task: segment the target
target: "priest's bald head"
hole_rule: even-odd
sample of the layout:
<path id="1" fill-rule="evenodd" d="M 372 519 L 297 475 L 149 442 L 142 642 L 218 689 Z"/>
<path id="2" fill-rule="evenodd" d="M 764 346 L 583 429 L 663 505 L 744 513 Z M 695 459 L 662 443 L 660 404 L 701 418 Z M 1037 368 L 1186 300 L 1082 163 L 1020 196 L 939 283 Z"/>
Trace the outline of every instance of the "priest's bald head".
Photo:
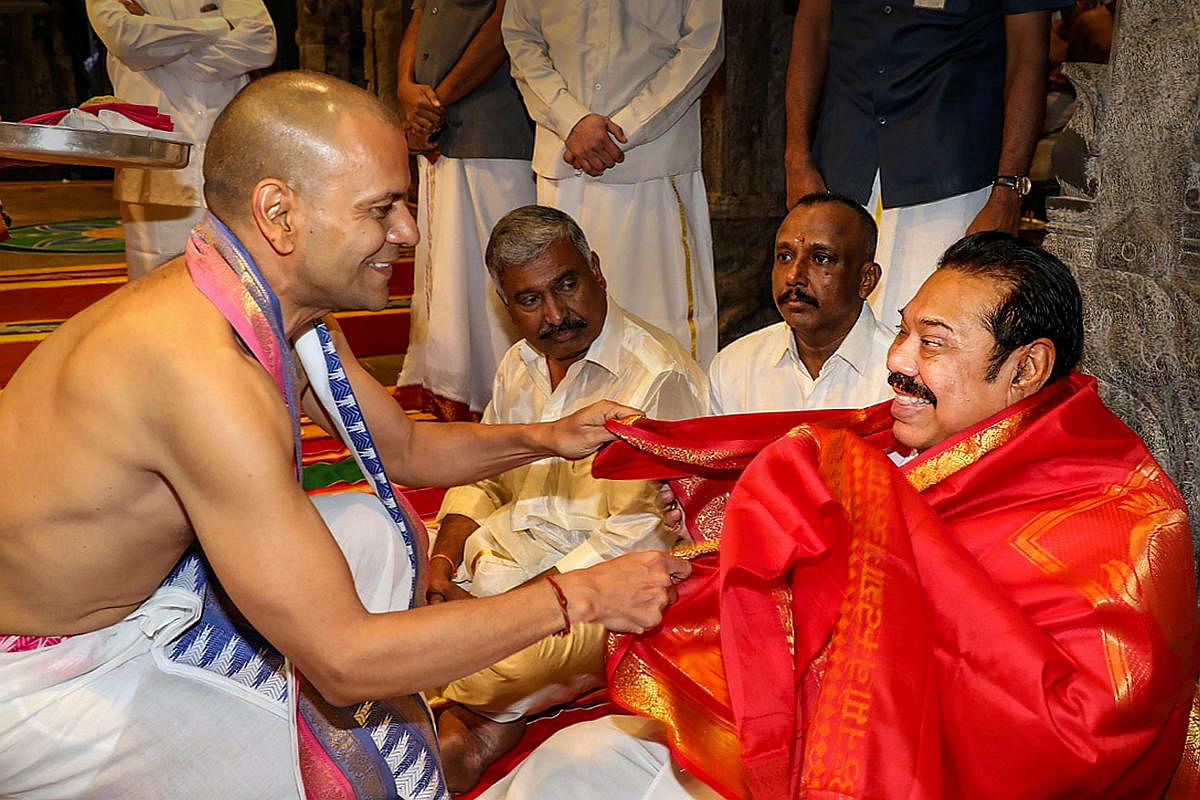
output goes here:
<path id="1" fill-rule="evenodd" d="M 210 210 L 236 234 L 275 291 L 292 292 L 301 304 L 328 310 L 382 308 L 387 302 L 387 281 L 401 246 L 417 243 L 416 225 L 402 200 L 410 181 L 406 144 L 399 119 L 376 96 L 331 76 L 300 71 L 273 74 L 247 85 L 222 112 L 210 134 L 204 163 L 205 197 Z"/>

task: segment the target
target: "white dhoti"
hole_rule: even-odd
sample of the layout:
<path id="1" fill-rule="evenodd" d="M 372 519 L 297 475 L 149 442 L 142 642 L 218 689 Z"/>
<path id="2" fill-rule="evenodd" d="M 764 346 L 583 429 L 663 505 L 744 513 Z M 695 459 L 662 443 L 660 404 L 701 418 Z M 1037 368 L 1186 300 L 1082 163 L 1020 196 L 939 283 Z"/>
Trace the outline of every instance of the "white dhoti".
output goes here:
<path id="1" fill-rule="evenodd" d="M 563 210 L 578 222 L 594 251 L 598 254 L 609 294 L 622 307 L 673 336 L 705 369 L 717 350 L 717 313 L 711 227 L 705 187 L 700 170 L 628 184 L 607 184 L 585 177 L 554 180 L 537 177 L 537 202 Z"/>
<path id="2" fill-rule="evenodd" d="M 207 210 L 201 207 L 131 203 L 121 202 L 121 209 L 127 273 L 130 280 L 142 276 L 166 262 L 183 254 L 192 227 L 202 219 Z"/>
<path id="3" fill-rule="evenodd" d="M 612 716 L 568 727 L 549 738 L 511 772 L 479 796 L 479 800 L 640 800 L 719 800 L 720 795 L 681 768 L 672 759 L 665 741 L 666 731 L 661 722 L 641 717 Z"/>
<path id="4" fill-rule="evenodd" d="M 939 258 L 949 246 L 959 240 L 987 201 L 991 186 L 936 201 L 907 207 L 882 208 L 880 202 L 880 179 L 877 171 L 867 208 L 875 217 L 879 230 L 875 260 L 882 268 L 881 279 L 868 301 L 877 319 L 892 329 L 900 323 L 899 313 L 935 269 Z"/>
<path id="5" fill-rule="evenodd" d="M 439 400 L 468 406 L 471 412 L 480 413 L 490 400 L 496 367 L 503 354 L 519 338 L 487 272 L 483 255 L 493 226 L 509 210 L 535 202 L 535 187 L 530 163 L 516 159 L 460 159 L 441 157 L 431 164 L 425 156 L 419 156 L 418 226 L 421 237 L 415 251 L 415 268 L 409 344 L 397 386 L 422 386 L 436 410 Z"/>
<path id="6" fill-rule="evenodd" d="M 267 676 L 257 687 L 220 677 L 210 670 L 190 665 L 192 653 L 169 659 L 173 644 L 202 616 L 202 596 L 176 585 L 165 585 L 120 623 L 31 652 L 0 653 L 0 796 L 28 800 L 55 798 L 239 798 L 303 800 L 304 796 L 296 770 L 294 709 L 276 699 L 286 691 L 286 681 L 257 653 L 237 672 Z M 407 608 L 413 578 L 404 546 L 378 498 L 361 492 L 312 498 L 346 556 L 364 605 L 373 612 Z M 206 647 L 203 636 L 193 646 L 199 658 Z"/>

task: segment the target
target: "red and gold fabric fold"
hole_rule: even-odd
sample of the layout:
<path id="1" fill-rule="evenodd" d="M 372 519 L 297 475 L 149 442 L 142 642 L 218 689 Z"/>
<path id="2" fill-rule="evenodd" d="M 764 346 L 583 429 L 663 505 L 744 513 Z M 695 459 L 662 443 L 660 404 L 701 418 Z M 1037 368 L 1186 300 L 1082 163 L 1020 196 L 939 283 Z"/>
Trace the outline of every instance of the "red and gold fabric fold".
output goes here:
<path id="1" fill-rule="evenodd" d="M 660 629 L 639 637 L 614 637 L 609 668 L 614 700 L 667 722 L 678 760 L 729 798 L 1161 797 L 1183 751 L 1198 664 L 1195 577 L 1183 499 L 1137 438 L 1102 406 L 1092 379 L 1073 375 L 896 469 L 882 449 L 891 445 L 877 406 L 855 417 L 790 415 L 796 423 L 747 464 L 727 500 L 718 552 L 702 554 Z M 684 458 L 670 448 L 720 455 L 723 468 L 754 452 L 754 438 L 771 433 L 761 426 L 747 435 L 739 420 L 713 418 L 649 427 L 662 477 L 676 477 Z M 595 462 L 600 473 L 623 451 L 611 448 Z M 648 470 L 646 448 L 626 462 Z"/>

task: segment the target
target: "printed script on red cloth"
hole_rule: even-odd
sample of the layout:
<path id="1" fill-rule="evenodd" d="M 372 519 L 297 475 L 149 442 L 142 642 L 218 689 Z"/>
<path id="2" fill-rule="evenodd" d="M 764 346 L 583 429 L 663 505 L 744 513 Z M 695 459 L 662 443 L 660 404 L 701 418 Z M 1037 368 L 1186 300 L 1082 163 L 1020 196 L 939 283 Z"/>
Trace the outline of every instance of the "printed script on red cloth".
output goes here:
<path id="1" fill-rule="evenodd" d="M 887 404 L 862 411 L 751 415 L 664 423 L 646 420 L 610 426 L 622 438 L 595 459 L 596 476 L 673 479 L 695 541 L 681 550 L 695 569 L 659 628 L 645 635 L 610 637 L 608 668 L 613 699 L 633 711 L 663 719 L 677 759 L 728 798 L 815 798 L 1162 797 L 1176 772 L 1175 796 L 1194 796 L 1200 715 L 1191 714 L 1200 657 L 1192 546 L 1184 500 L 1139 439 L 1103 406 L 1092 378 L 1074 374 L 896 468 L 884 452 L 894 446 Z"/>

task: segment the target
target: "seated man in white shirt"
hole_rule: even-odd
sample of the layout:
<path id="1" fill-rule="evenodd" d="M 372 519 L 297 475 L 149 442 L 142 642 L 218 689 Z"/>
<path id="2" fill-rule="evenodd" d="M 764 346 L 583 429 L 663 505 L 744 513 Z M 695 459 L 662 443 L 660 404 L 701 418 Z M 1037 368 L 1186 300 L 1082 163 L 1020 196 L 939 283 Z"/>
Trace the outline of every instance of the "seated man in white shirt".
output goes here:
<path id="1" fill-rule="evenodd" d="M 628 314 L 608 298 L 599 261 L 575 221 L 557 209 L 527 205 L 509 213 L 496 224 L 486 250 L 486 263 L 514 324 L 524 337 L 507 352 L 497 370 L 492 398 L 481 421 L 494 424 L 555 419 L 602 397 L 640 409 L 655 418 L 680 419 L 705 414 L 706 381 L 701 369 L 672 337 Z M 440 528 L 432 552 L 428 598 L 431 603 L 493 595 L 535 579 L 585 567 L 635 549 L 670 548 L 678 537 L 664 526 L 653 504 L 656 487 L 648 482 L 593 480 L 590 460 L 546 459 L 448 492 L 440 511 Z M 482 671 L 444 686 L 442 696 L 455 702 L 439 718 L 439 732 L 448 788 L 459 793 L 472 787 L 488 764 L 516 743 L 524 729 L 524 716 L 568 701 L 603 682 L 603 627 L 576 625 L 563 637 L 550 637 Z M 470 584 L 470 595 L 455 582 Z"/>
<path id="2" fill-rule="evenodd" d="M 885 357 L 896 333 L 877 322 L 866 300 L 880 279 L 880 267 L 874 260 L 877 231 L 874 221 L 862 206 L 838 194 L 816 193 L 802 197 L 780 225 L 775 242 L 772 293 L 783 320 L 732 342 L 715 357 L 709 369 L 712 414 L 723 414 L 829 408 L 859 408 L 891 398 Z"/>

